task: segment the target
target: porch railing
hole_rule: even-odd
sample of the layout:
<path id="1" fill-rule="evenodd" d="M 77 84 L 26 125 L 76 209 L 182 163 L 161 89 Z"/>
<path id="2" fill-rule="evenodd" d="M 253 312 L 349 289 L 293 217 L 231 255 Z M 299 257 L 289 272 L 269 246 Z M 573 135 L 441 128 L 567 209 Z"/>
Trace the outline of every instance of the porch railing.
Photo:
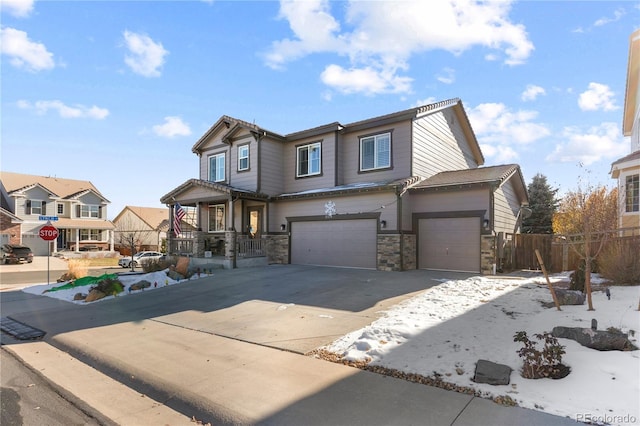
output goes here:
<path id="1" fill-rule="evenodd" d="M 175 239 L 175 238 L 170 240 L 169 253 L 177 255 L 193 256 L 193 240 L 190 238 L 185 238 Z"/>
<path id="2" fill-rule="evenodd" d="M 237 238 L 237 256 L 246 258 L 251 257 L 260 257 L 266 255 L 266 247 L 263 240 L 260 238 Z"/>

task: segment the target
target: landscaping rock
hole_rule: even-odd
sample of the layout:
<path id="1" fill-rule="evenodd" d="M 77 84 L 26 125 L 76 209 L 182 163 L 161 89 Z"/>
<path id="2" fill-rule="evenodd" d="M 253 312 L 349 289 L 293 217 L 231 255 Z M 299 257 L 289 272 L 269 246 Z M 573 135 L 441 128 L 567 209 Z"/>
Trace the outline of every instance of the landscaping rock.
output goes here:
<path id="1" fill-rule="evenodd" d="M 87 295 L 82 293 L 76 293 L 74 296 L 73 300 L 75 301 L 84 300 L 86 299 Z"/>
<path id="2" fill-rule="evenodd" d="M 623 333 L 595 330 L 590 328 L 570 327 L 557 326 L 553 328 L 552 335 L 558 338 L 565 338 L 573 340 L 586 347 L 602 351 L 609 351 L 613 350 L 624 351 L 630 351 L 639 349 L 629 341 L 627 335 Z"/>
<path id="3" fill-rule="evenodd" d="M 473 381 L 477 383 L 485 383 L 493 385 L 508 385 L 510 382 L 510 375 L 512 370 L 509 366 L 492 362 L 487 360 L 477 360 L 475 375 Z"/>
<path id="4" fill-rule="evenodd" d="M 555 292 L 561 306 L 562 305 L 583 305 L 585 301 L 585 296 L 582 292 L 577 290 L 555 289 Z"/>
<path id="5" fill-rule="evenodd" d="M 143 280 L 136 283 L 130 285 L 129 290 L 131 291 L 135 291 L 142 290 L 151 286 L 151 284 L 149 281 Z"/>
<path id="6" fill-rule="evenodd" d="M 167 274 L 169 278 L 170 278 L 176 281 L 180 281 L 185 279 L 184 275 L 181 274 L 174 270 L 170 270 Z"/>
<path id="7" fill-rule="evenodd" d="M 106 294 L 96 289 L 92 289 L 89 293 L 85 299 L 85 302 L 92 302 L 100 299 L 106 297 Z"/>

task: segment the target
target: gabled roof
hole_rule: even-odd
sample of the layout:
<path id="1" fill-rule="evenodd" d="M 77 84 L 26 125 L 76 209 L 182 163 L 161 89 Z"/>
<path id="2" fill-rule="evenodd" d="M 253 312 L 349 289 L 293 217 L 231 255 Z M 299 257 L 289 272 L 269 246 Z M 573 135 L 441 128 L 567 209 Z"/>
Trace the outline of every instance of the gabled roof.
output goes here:
<path id="1" fill-rule="evenodd" d="M 508 180 L 515 176 L 518 184 L 513 186 L 522 200 L 528 201 L 528 197 L 524 180 L 521 173 L 519 165 L 515 164 L 508 164 L 506 165 L 501 165 L 462 170 L 441 172 L 411 187 L 409 191 L 430 191 L 458 189 L 466 188 L 475 186 L 492 185 L 498 187 Z"/>
<path id="2" fill-rule="evenodd" d="M 329 195 L 337 195 L 361 193 L 380 191 L 402 190 L 409 187 L 421 179 L 415 176 L 401 179 L 372 182 L 364 182 L 341 185 L 333 187 L 320 188 L 291 193 L 283 193 L 271 199 L 278 200 L 296 198 L 302 198 L 321 197 Z"/>
<path id="3" fill-rule="evenodd" d="M 276 139 L 280 139 L 284 140 L 284 136 L 275 133 L 251 123 L 225 115 L 223 115 L 208 129 L 192 147 L 192 152 L 198 153 L 208 141 L 209 137 L 219 131 L 224 131 L 224 135 L 222 137 L 222 142 L 227 142 L 230 137 L 240 129 L 246 129 L 253 133 L 258 137 L 269 136 Z"/>
<path id="4" fill-rule="evenodd" d="M 618 178 L 620 170 L 619 166 L 625 163 L 629 162 L 631 163 L 635 161 L 638 167 L 640 168 L 640 151 L 637 151 L 619 159 L 612 163 L 610 174 L 612 174 L 612 178 Z M 635 164 L 629 164 L 634 166 Z"/>
<path id="5" fill-rule="evenodd" d="M 10 218 L 12 222 L 16 222 L 21 223 L 24 221 L 8 210 L 5 209 L 0 207 L 0 214 L 3 215 L 4 215 Z"/>
<path id="6" fill-rule="evenodd" d="M 169 204 L 174 204 L 177 198 L 178 200 L 181 194 L 190 189 L 197 187 L 220 192 L 222 194 L 226 194 L 232 196 L 237 196 L 241 198 L 262 199 L 269 199 L 268 195 L 230 186 L 225 184 L 212 182 L 198 179 L 190 179 L 185 182 L 170 192 L 163 196 L 160 200 L 162 203 Z"/>
<path id="7" fill-rule="evenodd" d="M 116 216 L 113 222 L 117 222 L 120 217 L 128 210 L 145 223 L 151 229 L 158 230 L 169 227 L 169 209 L 167 208 L 141 207 L 133 206 L 125 206 L 121 212 Z"/>
<path id="8" fill-rule="evenodd" d="M 90 181 L 69 179 L 47 176 L 39 176 L 2 171 L 0 174 L 0 181 L 9 195 L 18 194 L 34 187 L 39 186 L 56 197 L 64 199 L 70 199 L 79 196 L 79 194 L 91 191 L 106 202 L 109 202 L 97 189 Z"/>

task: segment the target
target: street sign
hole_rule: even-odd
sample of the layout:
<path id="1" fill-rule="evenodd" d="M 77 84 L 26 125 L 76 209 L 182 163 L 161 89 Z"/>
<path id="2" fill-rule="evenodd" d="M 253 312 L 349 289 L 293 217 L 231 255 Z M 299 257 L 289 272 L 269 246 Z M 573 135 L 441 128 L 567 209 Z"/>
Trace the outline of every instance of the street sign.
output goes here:
<path id="1" fill-rule="evenodd" d="M 46 241 L 50 241 L 55 240 L 58 236 L 58 230 L 49 223 L 51 222 L 47 222 L 47 224 L 40 228 L 39 233 L 40 238 L 41 238 Z"/>
<path id="2" fill-rule="evenodd" d="M 39 218 L 40 221 L 58 221 L 58 216 L 44 216 L 40 215 Z"/>

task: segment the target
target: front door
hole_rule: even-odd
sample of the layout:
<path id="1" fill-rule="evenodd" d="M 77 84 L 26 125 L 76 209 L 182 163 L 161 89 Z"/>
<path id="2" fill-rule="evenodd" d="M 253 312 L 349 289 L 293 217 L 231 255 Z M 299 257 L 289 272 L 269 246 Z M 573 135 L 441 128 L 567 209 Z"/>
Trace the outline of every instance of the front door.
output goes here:
<path id="1" fill-rule="evenodd" d="M 262 218 L 262 207 L 248 207 L 247 210 L 247 232 L 251 238 L 261 238 Z"/>

